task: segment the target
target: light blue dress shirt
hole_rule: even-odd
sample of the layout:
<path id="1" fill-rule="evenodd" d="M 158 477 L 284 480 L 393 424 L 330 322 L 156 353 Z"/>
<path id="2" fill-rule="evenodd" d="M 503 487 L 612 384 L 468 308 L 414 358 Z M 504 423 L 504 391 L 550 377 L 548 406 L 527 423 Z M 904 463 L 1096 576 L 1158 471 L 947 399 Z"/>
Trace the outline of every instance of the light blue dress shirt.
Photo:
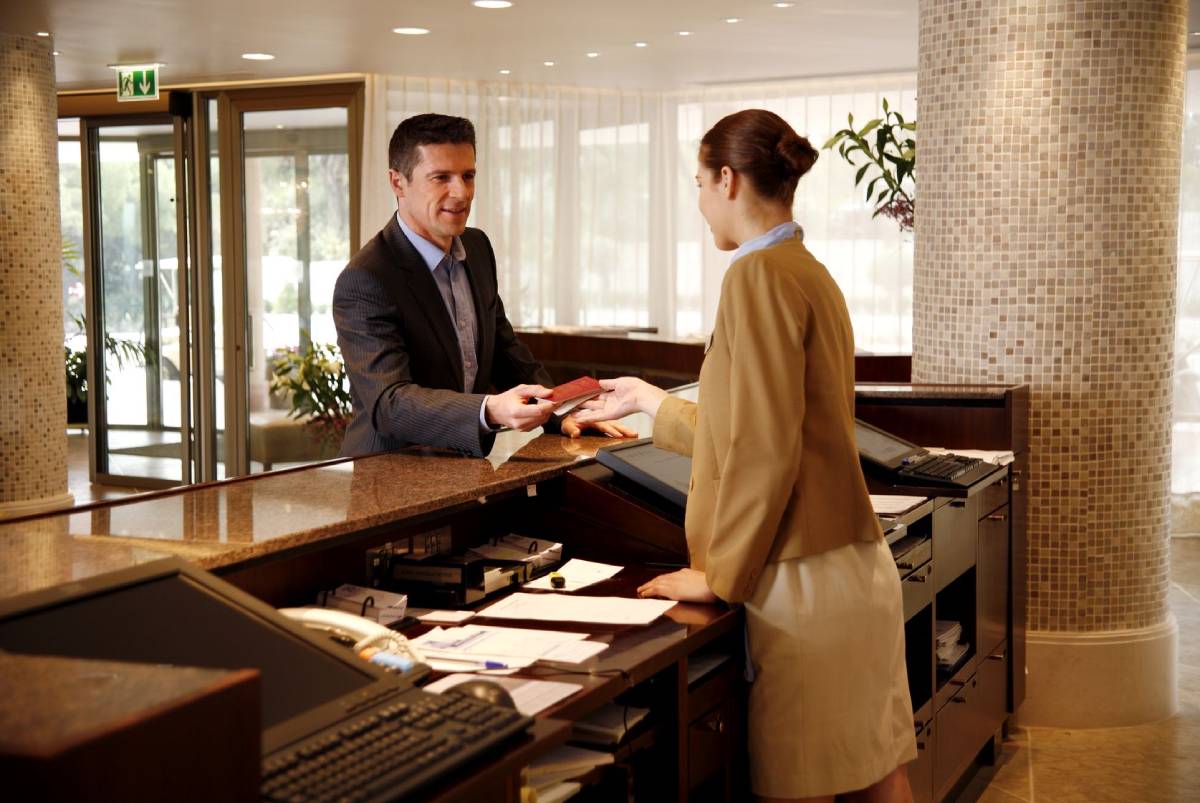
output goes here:
<path id="1" fill-rule="evenodd" d="M 731 258 L 731 263 L 748 254 L 770 247 L 793 237 L 796 232 L 800 232 L 801 239 L 803 240 L 803 231 L 799 224 L 793 221 L 788 221 L 774 227 L 763 234 L 744 243 L 736 249 Z"/>
<path id="2" fill-rule="evenodd" d="M 409 227 L 397 211 L 396 220 L 402 231 L 426 263 L 433 276 L 456 332 L 462 359 L 464 379 L 464 392 L 470 392 L 477 374 L 476 349 L 478 339 L 477 322 L 468 278 L 462 263 L 467 258 L 460 237 L 454 236 L 449 252 L 444 251 L 436 244 L 418 234 Z M 485 430 L 493 430 L 486 422 L 486 403 L 489 395 L 485 395 L 480 408 L 480 425 Z"/>

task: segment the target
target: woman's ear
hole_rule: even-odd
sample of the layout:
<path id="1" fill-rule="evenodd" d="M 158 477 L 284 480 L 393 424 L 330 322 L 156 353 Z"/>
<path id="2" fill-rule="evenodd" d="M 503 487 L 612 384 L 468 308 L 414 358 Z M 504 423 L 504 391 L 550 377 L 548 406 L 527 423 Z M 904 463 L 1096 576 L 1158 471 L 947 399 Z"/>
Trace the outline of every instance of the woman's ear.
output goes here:
<path id="1" fill-rule="evenodd" d="M 731 200 L 735 198 L 738 190 L 738 176 L 729 166 L 723 166 L 718 177 L 718 186 L 721 193 L 726 199 Z"/>

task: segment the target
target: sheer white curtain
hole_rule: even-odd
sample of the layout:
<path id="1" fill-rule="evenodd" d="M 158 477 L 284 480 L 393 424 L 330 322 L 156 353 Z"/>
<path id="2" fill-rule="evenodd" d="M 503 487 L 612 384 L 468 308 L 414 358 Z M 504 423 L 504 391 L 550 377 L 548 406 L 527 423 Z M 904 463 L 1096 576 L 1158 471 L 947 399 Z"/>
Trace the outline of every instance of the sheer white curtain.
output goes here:
<path id="1" fill-rule="evenodd" d="M 472 222 L 487 232 L 497 252 L 502 293 L 510 318 L 520 326 L 587 325 L 654 326 L 671 337 L 704 337 L 711 328 L 728 255 L 715 250 L 696 205 L 694 178 L 699 138 L 720 116 L 754 106 L 775 110 L 818 147 L 853 114 L 859 125 L 878 114 L 882 97 L 910 118 L 915 117 L 915 74 L 720 87 L 686 92 L 622 92 L 559 86 L 379 76 L 368 79 L 364 161 L 363 238 L 373 236 L 394 206 L 386 181 L 386 142 L 393 128 L 407 116 L 430 111 L 467 116 L 477 128 L 479 173 Z M 873 220 L 861 192 L 853 187 L 853 171 L 834 152 L 823 152 L 814 170 L 800 182 L 795 209 L 811 251 L 828 266 L 847 296 L 860 348 L 880 352 L 908 352 L 911 346 L 911 238 L 886 219 Z"/>
<path id="2" fill-rule="evenodd" d="M 1190 59 L 1186 80 L 1185 111 L 1181 181 L 1181 195 L 1175 359 L 1172 492 L 1177 495 L 1176 529 L 1181 531 L 1200 532 L 1200 57 L 1194 56 Z"/>

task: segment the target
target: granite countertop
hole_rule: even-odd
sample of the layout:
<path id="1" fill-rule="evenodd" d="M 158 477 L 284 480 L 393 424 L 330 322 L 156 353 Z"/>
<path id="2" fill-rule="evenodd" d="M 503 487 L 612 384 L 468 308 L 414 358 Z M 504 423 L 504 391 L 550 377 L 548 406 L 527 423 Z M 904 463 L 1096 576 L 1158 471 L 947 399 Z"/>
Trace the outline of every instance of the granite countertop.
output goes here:
<path id="1" fill-rule="evenodd" d="M 234 565 L 333 537 L 393 523 L 547 480 L 560 474 L 576 462 L 592 458 L 599 447 L 612 441 L 598 436 L 572 440 L 556 435 L 539 435 L 535 433 L 501 433 L 491 454 L 481 459 L 421 448 L 320 464 L 306 468 L 196 486 L 31 519 L 0 526 L 0 599 L 175 555 L 208 569 Z M 645 432 L 648 421 L 637 428 Z"/>

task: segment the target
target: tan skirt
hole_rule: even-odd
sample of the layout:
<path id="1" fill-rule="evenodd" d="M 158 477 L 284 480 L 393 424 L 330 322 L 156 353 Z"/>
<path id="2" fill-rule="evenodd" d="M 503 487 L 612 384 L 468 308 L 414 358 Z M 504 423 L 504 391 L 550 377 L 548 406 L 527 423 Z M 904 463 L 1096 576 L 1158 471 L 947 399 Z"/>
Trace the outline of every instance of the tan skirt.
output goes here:
<path id="1" fill-rule="evenodd" d="M 811 797 L 848 792 L 868 787 L 917 755 L 905 662 L 903 607 L 899 577 L 890 551 L 882 540 L 853 544 L 813 556 L 766 565 L 752 598 L 745 605 L 750 656 L 756 675 L 750 689 L 749 744 L 752 789 L 756 795 L 772 797 Z"/>

